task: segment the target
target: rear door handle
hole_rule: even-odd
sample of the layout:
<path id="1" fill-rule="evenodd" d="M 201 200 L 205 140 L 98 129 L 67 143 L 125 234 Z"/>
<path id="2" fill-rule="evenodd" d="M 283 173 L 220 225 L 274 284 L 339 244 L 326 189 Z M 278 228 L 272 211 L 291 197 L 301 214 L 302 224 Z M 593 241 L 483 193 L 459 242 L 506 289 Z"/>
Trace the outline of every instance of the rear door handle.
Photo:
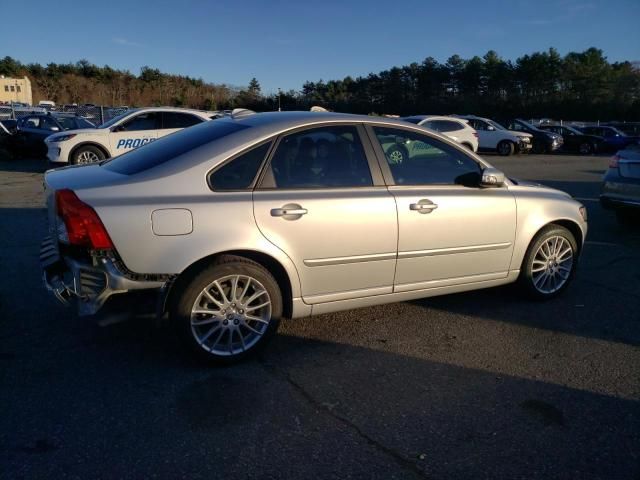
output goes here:
<path id="1" fill-rule="evenodd" d="M 299 217 L 308 213 L 308 210 L 298 205 L 285 205 L 284 207 L 271 209 L 271 216 L 276 217 L 295 216 Z"/>
<path id="2" fill-rule="evenodd" d="M 410 210 L 425 214 L 430 213 L 434 210 L 438 208 L 438 205 L 433 203 L 430 200 L 424 199 L 417 202 L 419 203 L 414 203 L 410 204 Z"/>

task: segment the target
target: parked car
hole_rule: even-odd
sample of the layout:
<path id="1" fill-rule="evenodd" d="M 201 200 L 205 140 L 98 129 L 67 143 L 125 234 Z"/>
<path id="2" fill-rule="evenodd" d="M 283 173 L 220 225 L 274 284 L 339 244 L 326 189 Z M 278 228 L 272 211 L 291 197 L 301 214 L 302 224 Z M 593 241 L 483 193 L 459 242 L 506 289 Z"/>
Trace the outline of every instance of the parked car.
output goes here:
<path id="1" fill-rule="evenodd" d="M 453 117 L 445 116 L 423 115 L 417 115 L 413 116 L 401 118 L 405 121 L 416 124 L 440 133 L 456 141 L 474 152 L 477 152 L 479 143 L 478 140 L 478 134 L 474 129 L 469 126 L 468 121 Z"/>
<path id="2" fill-rule="evenodd" d="M 640 136 L 640 122 L 609 122 L 603 126 L 610 126 L 614 127 L 629 136 Z"/>
<path id="3" fill-rule="evenodd" d="M 168 310 L 170 321 L 195 354 L 217 363 L 235 361 L 257 350 L 276 332 L 280 318 L 293 318 L 519 282 L 523 289 L 537 299 L 553 298 L 571 283 L 587 230 L 586 210 L 566 193 L 536 184 L 510 180 L 477 155 L 444 136 L 403 121 L 377 117 L 315 112 L 273 112 L 224 118 L 191 127 L 106 162 L 47 171 L 44 181 L 51 236 L 42 243 L 41 259 L 45 284 L 63 303 L 75 299 L 80 315 L 96 314 L 123 305 L 127 310 L 141 303 L 130 301 L 131 295 L 153 294 L 159 316 Z M 390 141 L 400 144 L 423 143 L 399 163 L 383 147 Z"/>
<path id="4" fill-rule="evenodd" d="M 45 141 L 48 148 L 47 156 L 50 162 L 57 164 L 81 164 L 95 162 L 114 157 L 184 128 L 213 119 L 217 113 L 197 110 L 167 107 L 152 107 L 129 110 L 94 129 L 78 130 L 71 133 L 59 133 L 49 136 Z"/>
<path id="5" fill-rule="evenodd" d="M 562 147 L 563 151 L 575 152 L 584 155 L 595 153 L 601 150 L 602 138 L 595 135 L 588 135 L 573 127 L 565 125 L 541 125 L 539 128 L 543 130 L 553 132 L 562 135 L 563 139 L 563 143 Z"/>
<path id="6" fill-rule="evenodd" d="M 639 224 L 640 214 L 640 143 L 628 145 L 626 149 L 619 151 L 611 158 L 608 169 L 605 173 L 600 198 L 600 202 L 604 208 L 614 210 L 619 222 L 623 224 Z"/>
<path id="7" fill-rule="evenodd" d="M 601 146 L 603 150 L 611 151 L 615 151 L 623 149 L 632 144 L 637 142 L 640 138 L 640 137 L 630 136 L 627 135 L 621 131 L 614 127 L 608 126 L 584 126 L 577 129 L 586 134 L 598 136 L 602 138 L 602 142 Z"/>
<path id="8" fill-rule="evenodd" d="M 509 119 L 500 123 L 510 130 L 522 132 L 530 134 L 532 137 L 532 152 L 538 154 L 552 153 L 560 149 L 563 144 L 563 138 L 561 134 L 542 130 L 521 119 Z"/>
<path id="9" fill-rule="evenodd" d="M 82 129 L 94 129 L 95 125 L 83 118 L 68 114 L 51 112 L 46 114 L 27 115 L 19 118 L 17 122 L 17 129 L 15 135 L 15 140 L 16 146 L 22 154 L 33 155 L 39 157 L 44 157 L 47 152 L 47 147 L 45 143 L 46 138 L 56 132 L 59 132 Z"/>
<path id="10" fill-rule="evenodd" d="M 479 151 L 494 151 L 504 156 L 508 156 L 517 153 L 525 153 L 530 151 L 532 147 L 531 139 L 531 135 L 523 132 L 511 131 L 491 119 L 469 115 L 454 115 L 455 117 L 468 120 L 469 125 L 477 131 L 479 139 Z"/>

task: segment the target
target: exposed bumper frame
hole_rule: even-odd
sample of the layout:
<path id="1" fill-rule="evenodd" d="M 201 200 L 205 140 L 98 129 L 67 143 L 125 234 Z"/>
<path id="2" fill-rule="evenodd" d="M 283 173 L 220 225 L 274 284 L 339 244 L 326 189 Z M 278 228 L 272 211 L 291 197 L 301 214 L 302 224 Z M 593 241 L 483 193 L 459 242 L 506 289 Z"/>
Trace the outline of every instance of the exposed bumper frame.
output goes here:
<path id="1" fill-rule="evenodd" d="M 161 294 L 167 282 L 158 280 L 139 280 L 128 278 L 126 274 L 120 270 L 113 259 L 108 257 L 96 258 L 94 264 L 68 257 L 62 257 L 52 239 L 48 237 L 42 242 L 40 258 L 44 286 L 62 303 L 68 306 L 75 302 L 77 306 L 78 314 L 82 316 L 96 314 L 103 306 L 108 299 L 114 295 L 136 291 L 149 290 L 156 290 Z"/>

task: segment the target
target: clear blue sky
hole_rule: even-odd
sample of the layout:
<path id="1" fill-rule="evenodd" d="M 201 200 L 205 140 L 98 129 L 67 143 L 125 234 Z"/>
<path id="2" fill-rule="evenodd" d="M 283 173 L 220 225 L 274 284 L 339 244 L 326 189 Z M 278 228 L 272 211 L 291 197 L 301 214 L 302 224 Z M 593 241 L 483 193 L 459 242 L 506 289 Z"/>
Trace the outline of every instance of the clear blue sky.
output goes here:
<path id="1" fill-rule="evenodd" d="M 85 58 L 98 65 L 107 65 L 139 74 L 140 66 L 147 65 L 171 73 L 200 77 L 209 82 L 245 86 L 254 75 L 268 94 L 278 89 L 300 89 L 305 80 L 333 79 L 362 75 L 422 60 L 430 55 L 443 62 L 454 53 L 466 58 L 494 49 L 505 59 L 513 59 L 523 54 L 555 47 L 563 54 L 593 46 L 603 49 L 610 61 L 640 60 L 640 0 L 490 0 L 422 1 L 386 0 L 263 1 L 251 0 L 221 1 L 105 0 L 85 2 L 76 1 L 2 0 L 2 28 L 0 34 L 0 56 L 9 55 L 25 63 L 72 62 Z"/>

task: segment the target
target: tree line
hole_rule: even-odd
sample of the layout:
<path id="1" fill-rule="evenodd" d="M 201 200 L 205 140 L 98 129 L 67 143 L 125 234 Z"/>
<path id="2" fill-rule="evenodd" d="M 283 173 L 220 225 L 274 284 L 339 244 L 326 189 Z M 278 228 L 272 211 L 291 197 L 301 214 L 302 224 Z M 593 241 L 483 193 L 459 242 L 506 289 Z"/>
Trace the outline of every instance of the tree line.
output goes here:
<path id="1" fill-rule="evenodd" d="M 211 109 L 242 107 L 258 110 L 277 110 L 279 104 L 283 110 L 307 109 L 315 105 L 342 112 L 409 115 L 420 113 L 446 114 L 455 113 L 471 113 L 495 117 L 508 116 L 539 117 L 591 120 L 605 119 L 640 120 L 640 62 L 609 62 L 601 49 L 593 48 L 561 56 L 555 49 L 524 55 L 513 61 L 503 59 L 494 50 L 466 60 L 454 54 L 444 64 L 428 56 L 424 61 L 355 78 L 348 76 L 340 80 L 306 81 L 300 91 L 292 90 L 264 96 L 255 77 L 246 88 L 209 83 L 186 76 L 166 74 L 149 67 L 143 67 L 139 75 L 105 66 L 99 67 L 85 60 L 72 64 L 24 65 L 10 57 L 0 60 L 0 73 L 9 76 L 30 76 L 35 99 L 48 99 L 61 103 L 84 102 L 115 105 L 169 105 Z"/>

